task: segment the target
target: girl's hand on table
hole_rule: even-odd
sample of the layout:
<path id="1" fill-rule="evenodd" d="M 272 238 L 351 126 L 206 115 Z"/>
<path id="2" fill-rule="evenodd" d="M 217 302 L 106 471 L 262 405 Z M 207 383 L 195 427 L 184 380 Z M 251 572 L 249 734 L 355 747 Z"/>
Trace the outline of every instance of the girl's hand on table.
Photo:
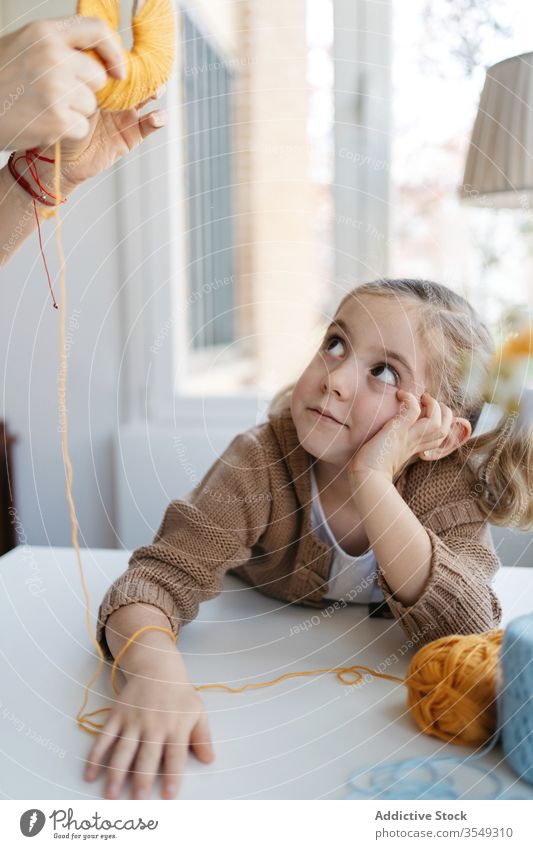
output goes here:
<path id="1" fill-rule="evenodd" d="M 122 689 L 101 732 L 89 753 L 84 777 L 88 781 L 96 779 L 104 767 L 104 758 L 110 754 L 104 797 L 110 799 L 118 798 L 128 771 L 132 771 L 132 799 L 150 798 L 153 781 L 161 766 L 161 798 L 176 799 L 186 763 L 190 744 L 198 759 L 205 763 L 213 762 L 214 754 L 205 706 L 189 680 L 181 656 L 172 652 L 169 657 L 155 663 L 151 654 L 149 663 L 141 661 L 129 670 L 127 682 Z"/>

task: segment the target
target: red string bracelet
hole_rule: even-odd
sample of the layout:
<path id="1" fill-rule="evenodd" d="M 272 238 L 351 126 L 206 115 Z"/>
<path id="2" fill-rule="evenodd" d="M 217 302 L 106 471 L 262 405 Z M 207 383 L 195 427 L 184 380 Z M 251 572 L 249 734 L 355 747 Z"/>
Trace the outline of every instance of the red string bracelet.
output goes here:
<path id="1" fill-rule="evenodd" d="M 42 185 L 37 171 L 36 160 L 40 160 L 52 164 L 55 160 L 38 154 L 37 149 L 30 149 L 18 157 L 14 151 L 10 156 L 8 162 L 8 168 L 17 183 L 31 196 L 37 225 L 40 249 L 47 277 L 54 308 L 58 309 L 52 286 L 51 279 L 43 247 L 39 216 L 36 201 L 51 208 L 67 201 L 67 197 L 58 201 L 57 197 L 50 192 Z M 40 190 L 39 194 L 17 169 L 17 163 L 24 158 L 30 174 Z"/>

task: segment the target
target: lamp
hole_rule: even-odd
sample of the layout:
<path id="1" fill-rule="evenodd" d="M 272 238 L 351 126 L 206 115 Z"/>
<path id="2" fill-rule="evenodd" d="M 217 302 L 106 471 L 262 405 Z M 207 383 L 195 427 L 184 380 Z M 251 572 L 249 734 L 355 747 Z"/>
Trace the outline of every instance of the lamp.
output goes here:
<path id="1" fill-rule="evenodd" d="M 533 198 L 533 51 L 506 59 L 488 68 L 467 155 L 463 183 L 458 190 L 461 199 L 476 205 L 530 209 Z M 523 388 L 533 380 L 531 355 L 533 338 L 533 326 L 529 320 L 518 326 L 510 341 L 505 343 L 495 357 L 494 368 L 484 392 L 496 403 L 485 403 L 482 412 L 482 431 L 496 425 L 503 407 L 519 403 L 520 411 L 519 422 L 533 422 L 533 388 Z"/>
<path id="2" fill-rule="evenodd" d="M 475 204 L 499 207 L 519 207 L 528 208 L 533 200 L 533 51 L 506 59 L 488 68 L 468 151 L 463 182 L 459 190 L 461 199 Z"/>

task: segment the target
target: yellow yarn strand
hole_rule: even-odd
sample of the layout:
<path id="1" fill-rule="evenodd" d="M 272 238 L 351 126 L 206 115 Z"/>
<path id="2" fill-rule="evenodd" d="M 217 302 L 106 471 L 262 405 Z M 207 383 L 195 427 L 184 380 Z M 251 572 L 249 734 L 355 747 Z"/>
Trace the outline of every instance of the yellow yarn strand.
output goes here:
<path id="1" fill-rule="evenodd" d="M 233 688 L 224 684 L 208 684 L 193 686 L 196 691 L 215 689 L 237 694 L 249 690 L 269 687 L 288 679 L 335 672 L 338 681 L 349 686 L 357 686 L 363 679 L 363 672 L 376 677 L 404 684 L 408 689 L 407 705 L 421 732 L 451 743 L 478 746 L 487 742 L 495 732 L 497 719 L 495 678 L 500 648 L 504 632 L 501 628 L 480 634 L 453 635 L 436 640 L 419 649 L 412 659 L 405 679 L 377 671 L 362 665 L 323 668 L 287 673 L 270 681 L 249 683 L 239 688 Z M 174 641 L 173 630 L 158 626 L 145 626 L 132 635 L 115 658 L 112 669 L 112 682 L 115 693 L 119 694 L 115 681 L 115 673 L 120 660 L 139 634 L 150 629 L 167 632 Z M 106 724 L 93 721 L 90 717 L 109 712 L 112 708 L 102 708 L 83 716 L 82 728 L 96 736 Z M 345 675 L 353 675 L 353 680 L 347 680 Z"/>
<path id="2" fill-rule="evenodd" d="M 127 76 L 124 81 L 108 77 L 105 86 L 96 93 L 99 107 L 107 111 L 118 111 L 134 107 L 151 97 L 169 78 L 172 70 L 175 53 L 175 31 L 176 27 L 171 0 L 148 0 L 139 12 L 132 19 L 133 46 L 131 51 L 124 50 L 118 30 L 120 23 L 120 4 L 115 0 L 78 0 L 77 13 L 86 16 L 96 16 L 102 18 L 116 35 L 117 41 L 121 48 L 127 69 Z M 100 58 L 95 51 L 85 51 L 99 62 Z"/>
<path id="3" fill-rule="evenodd" d="M 312 670 L 287 673 L 271 681 L 246 684 L 240 688 L 232 688 L 224 684 L 209 684 L 194 686 L 195 690 L 200 691 L 210 689 L 220 689 L 234 693 L 240 693 L 246 690 L 257 689 L 272 686 L 279 682 L 290 678 L 308 676 L 331 672 L 335 672 L 338 680 L 347 685 L 357 685 L 364 679 L 361 670 L 376 677 L 404 683 L 402 678 L 378 672 L 368 667 L 358 665 L 346 667 L 322 668 Z M 148 630 L 156 630 L 169 634 L 174 643 L 175 638 L 172 630 L 161 626 L 152 626 L 148 625 L 139 629 L 130 637 L 114 659 L 111 675 L 111 680 L 114 691 L 118 696 L 119 692 L 115 682 L 116 671 L 121 658 L 139 635 Z M 96 735 L 105 727 L 105 722 L 97 723 L 88 718 L 98 714 L 110 712 L 111 708 L 101 708 L 82 716 L 78 724 L 90 733 Z M 354 680 L 346 680 L 343 676 L 349 673 L 354 674 Z"/>
<path id="4" fill-rule="evenodd" d="M 175 50 L 175 22 L 170 0 L 148 0 L 141 12 L 133 18 L 132 25 L 134 46 L 131 53 L 124 51 L 128 73 L 125 81 L 109 80 L 97 96 L 99 107 L 105 110 L 121 110 L 136 106 L 154 94 L 167 80 L 172 70 Z M 58 209 L 61 196 L 61 146 L 58 141 L 55 145 L 55 160 L 54 179 L 56 203 L 50 210 L 39 210 L 43 218 L 55 217 L 55 234 L 59 265 L 60 287 L 60 369 L 58 395 L 62 453 L 66 477 L 66 493 L 72 530 L 71 537 L 78 565 L 84 600 L 86 629 L 99 657 L 98 668 L 85 688 L 82 704 L 76 716 L 77 723 L 83 728 L 86 724 L 95 726 L 89 717 L 106 709 L 84 714 L 90 691 L 101 672 L 104 661 L 103 651 L 97 641 L 90 622 L 90 598 L 85 578 L 78 538 L 79 528 L 72 491 L 73 473 L 68 444 L 68 417 L 66 401 L 67 365 L 66 340 L 66 312 L 67 304 L 65 260 L 62 243 L 61 220 Z M 118 0 L 79 0 L 78 14 L 101 16 L 116 32 L 120 20 Z"/>
<path id="5" fill-rule="evenodd" d="M 499 650 L 503 637 L 503 629 L 494 629 L 481 634 L 457 635 L 441 638 L 421 648 L 412 659 L 405 679 L 382 673 L 365 666 L 334 667 L 287 673 L 271 681 L 247 684 L 240 688 L 233 688 L 223 684 L 210 684 L 194 686 L 195 690 L 219 689 L 236 694 L 249 690 L 269 687 L 291 678 L 334 672 L 341 683 L 351 686 L 358 685 L 363 679 L 361 670 L 373 676 L 404 684 L 408 689 L 408 707 L 421 732 L 453 744 L 477 746 L 487 743 L 496 730 L 496 703 L 495 676 Z M 106 724 L 93 721 L 90 717 L 110 712 L 111 708 L 101 708 L 85 715 L 79 723 L 89 734 L 98 735 Z M 114 691 L 118 694 L 113 674 L 121 657 L 142 631 L 152 628 L 166 632 L 174 639 L 173 631 L 157 626 L 146 626 L 131 636 L 114 661 L 112 675 Z M 345 674 L 353 674 L 354 680 L 345 680 Z"/>
<path id="6" fill-rule="evenodd" d="M 59 310 L 60 316 L 60 369 L 58 395 L 62 454 L 66 473 L 66 494 L 71 522 L 71 539 L 76 555 L 84 599 L 86 630 L 99 656 L 99 663 L 96 671 L 90 681 L 86 686 L 82 704 L 76 717 L 79 725 L 83 720 L 83 711 L 88 701 L 90 689 L 100 674 L 104 659 L 102 650 L 93 633 L 90 621 L 90 598 L 85 578 L 78 538 L 78 522 L 72 492 L 73 472 L 68 445 L 68 418 L 66 402 L 67 357 L 66 350 L 66 316 L 67 304 L 65 258 L 62 243 L 61 220 L 58 210 L 60 196 L 61 147 L 59 141 L 55 145 L 55 170 L 54 177 L 56 202 L 51 211 L 56 220 L 55 232 L 57 252 L 59 260 L 60 294 Z"/>

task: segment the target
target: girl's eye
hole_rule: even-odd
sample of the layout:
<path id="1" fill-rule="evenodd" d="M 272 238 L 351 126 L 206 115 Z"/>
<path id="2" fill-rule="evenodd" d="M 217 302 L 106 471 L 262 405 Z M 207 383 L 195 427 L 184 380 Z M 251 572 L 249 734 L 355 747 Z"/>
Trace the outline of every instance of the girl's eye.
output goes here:
<path id="1" fill-rule="evenodd" d="M 400 381 L 399 375 L 395 368 L 390 365 L 386 363 L 381 363 L 371 369 L 371 373 L 385 369 L 389 371 L 390 373 L 394 375 L 394 385 L 398 385 Z"/>
<path id="2" fill-rule="evenodd" d="M 324 347 L 326 351 L 334 356 L 341 356 L 345 351 L 345 344 L 343 340 L 337 335 L 332 335 L 327 337 L 324 344 Z"/>

